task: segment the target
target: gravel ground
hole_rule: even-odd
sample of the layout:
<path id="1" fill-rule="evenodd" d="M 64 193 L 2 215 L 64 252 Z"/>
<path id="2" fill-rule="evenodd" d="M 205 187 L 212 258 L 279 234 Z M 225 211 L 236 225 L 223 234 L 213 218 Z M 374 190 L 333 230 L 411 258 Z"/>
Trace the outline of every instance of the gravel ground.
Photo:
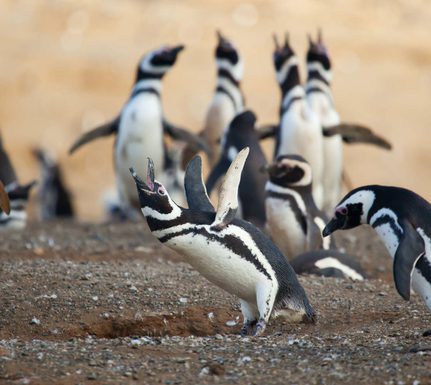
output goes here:
<path id="1" fill-rule="evenodd" d="M 373 233 L 365 227 L 338 240 L 347 250 L 361 256 L 365 267 L 372 278 L 363 283 L 309 276 L 299 278 L 319 316 L 316 325 L 290 324 L 279 318 L 272 320 L 264 336 L 256 338 L 242 338 L 238 336 L 241 320 L 237 300 L 209 283 L 171 252 L 153 240 L 143 224 L 92 225 L 61 222 L 42 225 L 35 223 L 22 232 L 3 233 L 0 249 L 0 384 L 123 384 L 134 383 L 157 384 L 229 383 L 240 384 L 342 384 L 346 383 L 431 384 L 431 337 L 424 337 L 422 333 L 431 327 L 431 316 L 417 296 L 409 303 L 404 302 L 396 293 L 390 278 L 390 259 Z"/>

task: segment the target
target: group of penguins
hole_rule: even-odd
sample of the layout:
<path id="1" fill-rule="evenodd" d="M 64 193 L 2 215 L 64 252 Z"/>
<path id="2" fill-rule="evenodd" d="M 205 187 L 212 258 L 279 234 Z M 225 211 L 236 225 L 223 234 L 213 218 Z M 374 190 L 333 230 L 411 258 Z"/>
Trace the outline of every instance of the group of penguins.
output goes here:
<path id="1" fill-rule="evenodd" d="M 174 65 L 184 46 L 164 47 L 148 53 L 140 60 L 131 96 L 115 119 L 84 134 L 72 145 L 70 154 L 93 139 L 116 134 L 114 157 L 118 202 L 110 208 L 113 214 L 132 219 L 141 210 L 153 235 L 166 245 L 179 253 L 208 280 L 239 298 L 244 321 L 241 335 L 258 335 L 263 332 L 274 308 L 277 314 L 313 322 L 316 316 L 296 275 L 306 273 L 363 280 L 367 276 L 356 259 L 339 251 L 331 234 L 338 229 L 350 229 L 365 223 L 371 225 L 381 237 L 393 259 L 393 274 L 397 292 L 408 301 L 412 286 L 431 310 L 431 205 L 417 194 L 403 188 L 373 185 L 353 189 L 340 201 L 343 179 L 343 143 L 368 143 L 389 150 L 392 145 L 365 126 L 341 122 L 335 107 L 330 86 L 332 78 L 330 58 L 320 30 L 315 41 L 310 35 L 306 58 L 307 78 L 305 85 L 301 83 L 298 60 L 286 33 L 283 44 L 274 36 L 275 49 L 273 55 L 276 78 L 281 90 L 280 118 L 278 123 L 257 127 L 255 114 L 246 108 L 241 86 L 243 62 L 236 46 L 219 32 L 215 55 L 217 71 L 216 88 L 207 113 L 204 129 L 196 135 L 167 121 L 163 113 L 161 98 L 163 77 Z M 33 183 L 20 186 L 4 147 L 0 142 L 0 228 L 25 223 L 25 203 Z M 42 165 L 41 207 L 42 219 L 73 215 L 73 206 L 57 165 L 41 150 L 34 152 Z M 273 161 L 268 163 L 260 143 L 271 137 L 275 142 Z M 210 173 L 204 182 L 200 152 L 207 155 Z M 218 202 L 216 210 L 208 195 L 218 188 Z"/>

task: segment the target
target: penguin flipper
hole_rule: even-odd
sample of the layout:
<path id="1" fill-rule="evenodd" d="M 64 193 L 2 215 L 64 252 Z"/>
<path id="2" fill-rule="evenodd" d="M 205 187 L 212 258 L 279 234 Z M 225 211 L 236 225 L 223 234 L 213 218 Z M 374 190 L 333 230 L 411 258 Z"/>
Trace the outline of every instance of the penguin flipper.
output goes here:
<path id="1" fill-rule="evenodd" d="M 267 125 L 261 126 L 256 129 L 256 131 L 258 135 L 259 140 L 262 140 L 276 136 L 277 132 L 279 129 L 279 125 L 277 124 L 269 124 Z"/>
<path id="2" fill-rule="evenodd" d="M 207 179 L 206 185 L 207 193 L 210 194 L 215 186 L 220 177 L 226 173 L 231 163 L 228 158 L 222 155 L 217 163 L 211 171 L 210 174 Z"/>
<path id="3" fill-rule="evenodd" d="M 209 199 L 203 179 L 202 172 L 202 161 L 200 156 L 196 155 L 188 164 L 185 172 L 185 176 L 184 183 L 186 196 L 188 205 L 190 209 L 194 209 L 202 211 L 211 212 L 215 212 L 214 208 Z"/>
<path id="4" fill-rule="evenodd" d="M 216 217 L 211 227 L 213 229 L 220 230 L 229 224 L 234 218 L 238 208 L 238 188 L 240 183 L 242 171 L 249 153 L 249 147 L 246 147 L 238 153 L 229 168 L 223 181 L 220 191 Z"/>
<path id="5" fill-rule="evenodd" d="M 166 120 L 163 120 L 163 128 L 165 133 L 169 135 L 172 139 L 187 142 L 191 148 L 208 153 L 208 147 L 204 139 L 198 135 L 192 133 L 183 128 L 176 126 L 172 124 Z"/>
<path id="6" fill-rule="evenodd" d="M 410 296 L 411 280 L 412 272 L 419 258 L 423 256 L 425 252 L 425 246 L 424 241 L 422 238 L 408 221 L 404 220 L 401 224 L 403 231 L 399 244 L 394 257 L 393 270 L 395 285 L 398 292 L 405 300 L 409 300 Z"/>
<path id="7" fill-rule="evenodd" d="M 8 155 L 6 151 L 3 146 L 3 142 L 1 136 L 0 137 L 0 181 L 4 183 L 5 187 L 6 186 L 17 181 L 17 177 L 15 171 Z"/>
<path id="8" fill-rule="evenodd" d="M 328 137 L 333 136 L 338 134 L 341 135 L 344 142 L 349 144 L 356 143 L 365 143 L 372 144 L 378 147 L 388 150 L 392 150 L 392 145 L 385 138 L 381 137 L 376 134 L 369 128 L 358 124 L 350 123 L 340 123 L 340 124 L 332 126 L 323 127 L 323 135 Z"/>
<path id="9" fill-rule="evenodd" d="M 8 195 L 6 191 L 5 190 L 3 183 L 0 180 L 0 209 L 5 213 L 8 215 L 9 215 L 10 211 L 10 204 Z"/>
<path id="10" fill-rule="evenodd" d="M 121 118 L 119 116 L 112 121 L 97 127 L 85 133 L 73 144 L 69 150 L 70 155 L 74 153 L 78 148 L 85 144 L 98 138 L 111 135 L 118 132 L 119 123 Z"/>

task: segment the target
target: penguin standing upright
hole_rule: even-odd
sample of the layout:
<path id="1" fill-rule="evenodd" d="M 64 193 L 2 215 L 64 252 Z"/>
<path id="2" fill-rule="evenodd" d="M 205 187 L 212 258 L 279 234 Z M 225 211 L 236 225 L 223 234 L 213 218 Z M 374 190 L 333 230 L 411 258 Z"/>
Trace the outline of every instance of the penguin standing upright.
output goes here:
<path id="1" fill-rule="evenodd" d="M 172 200 L 163 185 L 154 179 L 154 165 L 149 162 L 146 182 L 142 181 L 131 168 L 132 174 L 135 180 L 143 213 L 153 234 L 164 244 L 183 255 L 186 260 L 208 280 L 230 293 L 239 297 L 244 318 L 244 323 L 241 333 L 259 335 L 264 331 L 273 309 L 292 310 L 306 320 L 314 321 L 315 313 L 308 301 L 307 297 L 293 270 L 284 257 L 271 241 L 252 224 L 235 218 L 235 213 L 238 207 L 237 192 L 241 174 L 248 152 L 248 147 L 238 154 L 228 171 L 221 188 L 217 213 L 209 200 L 202 178 L 201 161 L 198 156 L 193 159 L 186 170 L 185 187 L 189 209 L 180 208 Z"/>
<path id="2" fill-rule="evenodd" d="M 36 184 L 36 180 L 22 186 L 18 181 L 15 171 L 3 144 L 2 138 L 0 136 L 0 180 L 4 186 L 4 191 L 7 193 L 9 204 L 8 206 L 4 197 L 2 199 L 6 205 L 5 207 L 10 211 L 2 209 L 0 212 L 0 230 L 8 228 L 20 229 L 25 227 L 27 220 L 27 205 L 31 188 Z"/>
<path id="3" fill-rule="evenodd" d="M 374 228 L 381 238 L 393 259 L 393 270 L 395 285 L 398 292 L 405 300 L 409 300 L 411 287 L 421 296 L 431 311 L 431 204 L 412 191 L 397 187 L 370 185 L 357 188 L 348 193 L 335 208 L 334 216 L 325 227 L 322 235 L 326 236 L 339 229 L 350 229 L 363 224 L 369 224 Z"/>
<path id="4" fill-rule="evenodd" d="M 138 66 L 136 80 L 130 98 L 124 106 L 119 116 L 112 121 L 85 134 L 77 140 L 70 150 L 70 154 L 84 144 L 99 137 L 117 133 L 114 153 L 117 188 L 121 202 L 126 208 L 132 206 L 139 209 L 139 203 L 136 196 L 135 186 L 129 175 L 129 167 L 134 166 L 139 171 L 143 171 L 142 166 L 146 157 L 152 157 L 158 169 L 164 170 L 166 162 L 166 149 L 163 133 L 170 135 L 173 139 L 186 141 L 193 144 L 199 149 L 205 149 L 203 141 L 185 130 L 174 126 L 166 121 L 163 113 L 161 101 L 162 79 L 175 63 L 179 52 L 183 51 L 184 45 L 174 47 L 164 47 L 146 54 L 141 60 Z"/>
<path id="5" fill-rule="evenodd" d="M 309 105 L 318 117 L 322 127 L 331 126 L 335 126 L 340 123 L 340 119 L 334 105 L 332 94 L 330 86 L 332 78 L 331 63 L 326 47 L 323 43 L 320 29 L 315 43 L 309 35 L 309 47 L 307 53 L 307 70 L 308 74 L 305 88 L 307 97 L 306 98 Z M 340 135 L 334 135 L 332 136 L 323 136 L 323 143 L 324 175 L 322 179 L 323 193 L 323 198 L 322 209 L 327 210 L 332 209 L 340 199 L 343 168 L 343 150 L 342 139 Z"/>
<path id="6" fill-rule="evenodd" d="M 323 201 L 323 189 L 322 182 L 324 166 L 323 163 L 323 142 L 320 123 L 316 115 L 309 106 L 306 100 L 305 92 L 301 84 L 299 70 L 299 64 L 298 59 L 291 47 L 289 43 L 288 37 L 286 34 L 284 45 L 280 45 L 274 35 L 275 47 L 273 58 L 277 79 L 280 86 L 282 94 L 282 100 L 280 110 L 280 124 L 276 133 L 276 140 L 275 157 L 288 154 L 296 154 L 300 155 L 307 160 L 310 165 L 314 175 L 313 186 L 313 196 L 317 206 L 320 208 Z"/>
<path id="7" fill-rule="evenodd" d="M 276 161 L 265 167 L 269 175 L 269 179 L 265 186 L 266 194 L 265 202 L 267 222 L 267 227 L 272 239 L 287 258 L 291 259 L 300 254 L 314 250 L 335 248 L 335 241 L 330 238 L 323 239 L 321 234 L 327 219 L 324 213 L 317 208 L 312 195 L 312 169 L 308 162 L 302 157 L 298 155 L 282 155 L 277 157 Z"/>
<path id="8" fill-rule="evenodd" d="M 72 218 L 74 215 L 74 209 L 71 194 L 65 184 L 63 179 L 63 175 L 59 165 L 47 152 L 41 149 L 35 149 L 33 153 L 35 157 L 39 162 L 41 170 L 41 183 L 39 191 L 40 216 L 42 220 L 47 220 L 57 218 Z"/>
<path id="9" fill-rule="evenodd" d="M 213 190 L 217 182 L 226 172 L 239 152 L 245 147 L 249 147 L 251 152 L 244 169 L 239 187 L 239 197 L 241 205 L 241 213 L 243 219 L 251 222 L 258 227 L 263 228 L 266 220 L 264 203 L 265 199 L 265 184 L 267 180 L 267 174 L 260 172 L 261 168 L 267 163 L 259 142 L 259 138 L 255 129 L 256 117 L 252 111 L 248 110 L 237 115 L 230 124 L 222 139 L 222 150 L 218 161 L 208 177 L 206 185 L 208 194 Z"/>
<path id="10" fill-rule="evenodd" d="M 218 44 L 215 51 L 216 64 L 217 68 L 217 81 L 214 95 L 207 112 L 203 135 L 209 147 L 209 157 L 210 165 L 214 166 L 218 159 L 220 154 L 220 140 L 229 124 L 236 115 L 244 110 L 244 98 L 240 86 L 243 75 L 243 62 L 238 51 L 231 41 L 227 39 L 218 31 Z"/>

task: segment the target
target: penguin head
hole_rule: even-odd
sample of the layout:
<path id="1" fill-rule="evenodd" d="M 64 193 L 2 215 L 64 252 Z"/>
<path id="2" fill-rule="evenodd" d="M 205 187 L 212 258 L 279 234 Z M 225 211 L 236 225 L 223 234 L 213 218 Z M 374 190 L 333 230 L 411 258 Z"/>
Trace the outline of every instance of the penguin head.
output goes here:
<path id="1" fill-rule="evenodd" d="M 7 193 L 9 198 L 10 204 L 10 210 L 25 210 L 26 205 L 28 201 L 30 192 L 32 188 L 36 185 L 37 181 L 33 181 L 27 184 L 21 185 L 16 182 L 9 184 L 4 188 Z"/>
<path id="2" fill-rule="evenodd" d="M 281 70 L 283 66 L 290 58 L 295 56 L 295 53 L 291 47 L 289 41 L 289 36 L 287 32 L 285 35 L 284 44 L 280 44 L 276 34 L 273 35 L 275 45 L 275 49 L 273 55 L 273 59 L 275 67 L 277 72 Z"/>
<path id="3" fill-rule="evenodd" d="M 372 186 L 365 186 L 353 190 L 346 195 L 337 206 L 334 211 L 334 214 L 332 218 L 325 227 L 322 233 L 323 236 L 327 236 L 339 229 L 350 229 L 366 223 L 368 222 L 368 214 L 375 200 L 375 193 L 372 189 Z"/>
<path id="4" fill-rule="evenodd" d="M 273 163 L 268 165 L 265 167 L 269 175 L 269 178 L 272 183 L 276 185 L 289 188 L 296 187 L 302 187 L 309 186 L 311 189 L 312 181 L 312 172 L 311 167 L 307 161 L 302 157 L 298 155 L 279 155 Z"/>
<path id="5" fill-rule="evenodd" d="M 321 28 L 318 31 L 316 42 L 312 39 L 311 35 L 308 35 L 309 47 L 307 53 L 307 63 L 317 62 L 321 64 L 325 70 L 329 71 L 331 69 L 331 65 L 329 56 L 327 48 L 323 41 Z"/>
<path id="6" fill-rule="evenodd" d="M 238 82 L 242 79 L 243 73 L 243 63 L 237 49 L 232 42 L 222 35 L 221 31 L 217 31 L 217 35 L 218 41 L 215 52 L 216 63 L 217 65 L 218 71 L 226 71 Z"/>
<path id="7" fill-rule="evenodd" d="M 135 181 L 139 197 L 141 209 L 144 215 L 159 219 L 159 217 L 170 213 L 178 207 L 172 200 L 164 186 L 159 181 L 155 180 L 154 169 L 154 165 L 152 160 L 148 157 L 148 162 L 146 182 L 145 182 L 138 176 L 133 168 L 129 169 Z"/>
<path id="8" fill-rule="evenodd" d="M 164 46 L 145 55 L 141 60 L 138 67 L 137 80 L 141 80 L 147 78 L 162 78 L 176 62 L 178 54 L 186 47 L 183 45 L 179 45 L 171 47 L 167 46 Z"/>

